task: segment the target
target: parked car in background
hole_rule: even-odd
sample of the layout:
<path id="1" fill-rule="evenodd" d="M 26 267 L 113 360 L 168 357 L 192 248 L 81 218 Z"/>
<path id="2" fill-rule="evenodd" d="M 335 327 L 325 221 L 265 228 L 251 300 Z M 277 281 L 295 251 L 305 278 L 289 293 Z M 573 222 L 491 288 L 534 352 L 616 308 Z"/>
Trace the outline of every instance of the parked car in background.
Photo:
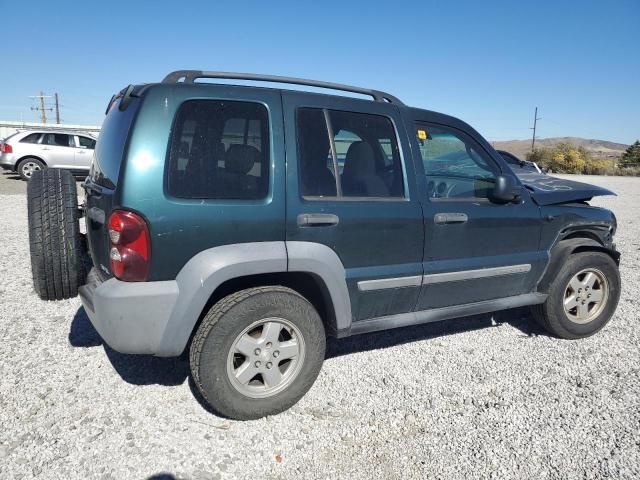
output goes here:
<path id="1" fill-rule="evenodd" d="M 509 166 L 516 174 L 521 173 L 527 173 L 531 172 L 540 173 L 547 173 L 534 162 L 519 159 L 519 158 L 507 151 L 497 150 L 497 151 L 502 157 Z"/>
<path id="2" fill-rule="evenodd" d="M 82 174 L 88 174 L 96 142 L 96 138 L 84 132 L 41 129 L 43 130 L 25 130 L 8 137 L 0 143 L 0 165 L 3 169 L 17 172 L 24 180 L 28 180 L 34 172 L 46 168 L 62 168 L 68 170 L 77 175 Z"/>

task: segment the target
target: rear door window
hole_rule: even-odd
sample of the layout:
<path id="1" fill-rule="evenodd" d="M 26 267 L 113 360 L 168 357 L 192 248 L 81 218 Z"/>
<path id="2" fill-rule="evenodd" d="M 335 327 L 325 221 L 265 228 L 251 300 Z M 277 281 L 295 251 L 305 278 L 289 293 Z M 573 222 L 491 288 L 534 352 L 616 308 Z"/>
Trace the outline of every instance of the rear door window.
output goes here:
<path id="1" fill-rule="evenodd" d="M 394 126 L 390 118 L 380 115 L 311 108 L 299 108 L 296 115 L 301 193 L 306 198 L 320 197 L 399 198 L 404 197 L 404 178 L 401 157 Z"/>
<path id="2" fill-rule="evenodd" d="M 177 112 L 169 148 L 169 157 L 167 175 L 167 191 L 170 195 L 181 198 L 256 200 L 265 198 L 268 192 L 269 178 L 269 126 L 267 110 L 263 105 L 251 102 L 203 100 L 192 100 L 184 103 Z"/>
<path id="3" fill-rule="evenodd" d="M 70 147 L 70 136 L 66 134 L 54 133 L 48 133 L 43 136 L 42 144 L 53 146 Z"/>

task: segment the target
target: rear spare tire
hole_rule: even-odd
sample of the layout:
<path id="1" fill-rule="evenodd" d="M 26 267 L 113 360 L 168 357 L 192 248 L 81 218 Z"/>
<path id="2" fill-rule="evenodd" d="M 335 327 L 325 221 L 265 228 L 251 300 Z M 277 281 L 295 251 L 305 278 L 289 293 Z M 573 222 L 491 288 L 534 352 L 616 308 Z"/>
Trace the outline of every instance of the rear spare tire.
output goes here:
<path id="1" fill-rule="evenodd" d="M 76 183 L 72 174 L 66 170 L 54 169 L 46 169 L 33 172 L 27 186 L 28 216 L 29 241 L 33 283 L 35 291 L 43 300 L 60 300 L 77 296 L 79 287 L 83 284 L 86 277 L 83 244 L 79 227 L 79 215 L 77 199 Z"/>

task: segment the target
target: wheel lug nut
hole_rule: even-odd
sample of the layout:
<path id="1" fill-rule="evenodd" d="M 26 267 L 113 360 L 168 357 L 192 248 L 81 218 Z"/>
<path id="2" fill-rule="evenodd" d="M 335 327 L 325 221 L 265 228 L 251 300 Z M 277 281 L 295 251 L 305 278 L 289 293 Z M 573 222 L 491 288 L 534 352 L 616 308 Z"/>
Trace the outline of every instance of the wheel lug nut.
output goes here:
<path id="1" fill-rule="evenodd" d="M 256 368 L 259 368 L 261 366 L 261 362 L 260 361 L 256 361 L 254 365 L 255 365 Z"/>
<path id="2" fill-rule="evenodd" d="M 260 355 L 261 351 L 259 348 L 256 348 L 254 352 L 255 355 Z"/>
<path id="3" fill-rule="evenodd" d="M 266 368 L 269 369 L 272 367 L 272 363 L 271 362 L 267 362 L 266 364 Z"/>
<path id="4" fill-rule="evenodd" d="M 279 350 L 278 352 L 277 350 L 273 352 L 273 357 L 276 358 L 279 356 Z"/>
<path id="5" fill-rule="evenodd" d="M 272 344 L 271 342 L 267 342 L 266 344 L 266 348 L 271 348 Z"/>

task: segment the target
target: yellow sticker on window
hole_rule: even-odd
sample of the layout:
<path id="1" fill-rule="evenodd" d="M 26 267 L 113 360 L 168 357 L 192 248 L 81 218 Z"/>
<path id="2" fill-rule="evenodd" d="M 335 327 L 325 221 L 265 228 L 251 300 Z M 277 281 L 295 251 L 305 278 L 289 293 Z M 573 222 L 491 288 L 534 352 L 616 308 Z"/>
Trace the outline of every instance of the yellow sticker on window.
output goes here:
<path id="1" fill-rule="evenodd" d="M 426 140 L 427 138 L 427 134 L 426 130 L 422 129 L 418 129 L 417 132 L 418 139 L 422 140 Z"/>

